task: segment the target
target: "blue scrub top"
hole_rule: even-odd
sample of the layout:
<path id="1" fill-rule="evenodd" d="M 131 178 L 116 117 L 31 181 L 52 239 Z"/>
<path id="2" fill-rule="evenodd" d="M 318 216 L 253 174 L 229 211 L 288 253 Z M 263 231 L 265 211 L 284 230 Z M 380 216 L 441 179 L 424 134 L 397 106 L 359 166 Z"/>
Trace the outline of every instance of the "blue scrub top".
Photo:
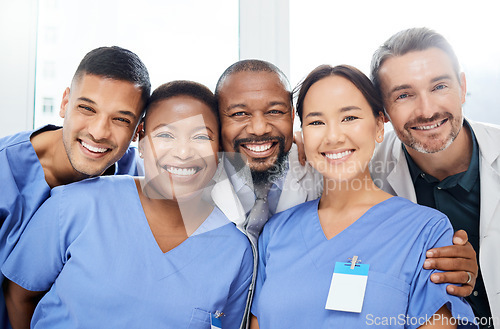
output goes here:
<path id="1" fill-rule="evenodd" d="M 23 132 L 0 139 L 0 184 L 1 188 L 0 199 L 0 266 L 3 264 L 14 247 L 29 221 L 37 209 L 50 196 L 50 189 L 45 180 L 44 172 L 37 155 L 30 141 L 32 135 L 47 131 L 61 129 L 61 127 L 47 125 L 36 130 Z M 137 175 L 144 172 L 142 160 L 140 159 L 136 148 L 130 147 L 122 158 L 116 163 L 113 171 L 115 175 Z M 0 289 L 0 328 L 10 328 L 2 289 Z M 4 278 L 0 272 L 0 287 Z"/>
<path id="2" fill-rule="evenodd" d="M 434 271 L 424 270 L 425 252 L 429 249 L 451 244 L 453 231 L 446 216 L 433 209 L 417 205 L 403 198 L 392 197 L 371 208 L 355 222 L 330 240 L 325 237 L 318 216 L 318 200 L 310 201 L 275 215 L 266 225 L 259 239 L 259 264 L 256 288 L 252 311 L 257 318 L 261 329 L 296 328 L 366 328 L 381 325 L 388 325 L 383 328 L 418 328 L 442 306 L 446 304 L 456 318 L 474 320 L 474 316 L 470 307 L 463 299 L 446 293 L 446 284 L 433 284 L 429 277 Z M 326 310 L 325 308 L 333 272 L 336 262 L 345 262 L 357 255 L 363 264 L 369 264 L 368 279 L 361 313 Z"/>
<path id="3" fill-rule="evenodd" d="M 26 289 L 34 291 L 48 291 L 36 307 L 32 322 L 32 328 L 161 328 L 210 328 L 210 314 L 223 313 L 222 320 L 223 328 L 238 328 L 242 319 L 252 272 L 252 252 L 247 238 L 216 208 L 194 234 L 177 247 L 163 254 L 152 233 L 144 213 L 133 177 L 125 176 L 114 176 L 91 179 L 55 188 L 50 197 L 33 217 L 17 245 L 2 268 L 4 275 Z"/>

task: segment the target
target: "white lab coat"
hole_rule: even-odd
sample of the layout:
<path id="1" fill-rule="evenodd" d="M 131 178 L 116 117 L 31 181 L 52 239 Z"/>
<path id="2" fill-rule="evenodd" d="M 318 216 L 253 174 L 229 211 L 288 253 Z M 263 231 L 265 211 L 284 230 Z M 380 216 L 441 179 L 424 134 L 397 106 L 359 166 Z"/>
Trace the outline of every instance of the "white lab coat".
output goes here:
<path id="1" fill-rule="evenodd" d="M 476 123 L 468 120 L 475 134 L 479 148 L 480 184 L 480 250 L 479 261 L 493 318 L 500 321 L 500 126 L 482 123 Z M 392 131 L 386 134 L 384 142 L 377 149 L 371 163 L 371 171 L 372 177 L 376 184 L 386 192 L 406 198 L 417 203 L 416 196 L 408 166 L 401 144 L 395 133 Z M 495 324 L 500 325 L 500 322 Z"/>
<path id="2" fill-rule="evenodd" d="M 307 201 L 313 200 L 321 196 L 323 180 L 321 175 L 314 170 L 308 163 L 306 166 L 301 166 L 298 160 L 298 152 L 294 144 L 289 154 L 289 168 L 285 176 L 282 191 L 276 209 L 276 213 L 280 212 Z M 212 198 L 217 206 L 221 209 L 223 213 L 241 229 L 246 217 L 243 207 L 229 179 L 225 170 L 221 170 L 216 175 L 216 183 L 211 193 Z M 220 162 L 224 163 L 224 159 Z"/>

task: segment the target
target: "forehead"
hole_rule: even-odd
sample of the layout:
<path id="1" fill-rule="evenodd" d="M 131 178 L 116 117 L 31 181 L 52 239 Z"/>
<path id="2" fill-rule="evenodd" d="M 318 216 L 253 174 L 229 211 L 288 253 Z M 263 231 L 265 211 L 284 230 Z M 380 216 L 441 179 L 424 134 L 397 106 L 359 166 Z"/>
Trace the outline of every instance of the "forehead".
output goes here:
<path id="1" fill-rule="evenodd" d="M 257 72 L 249 71 L 245 71 L 243 72 L 237 72 L 230 75 L 225 79 L 219 91 L 221 101 L 234 102 L 232 101 L 241 102 L 247 100 L 267 98 L 271 97 L 285 99 L 289 102 L 290 94 L 276 73 L 264 71 Z"/>
<path id="2" fill-rule="evenodd" d="M 304 100 L 304 114 L 306 115 L 313 112 L 320 112 L 324 114 L 332 114 L 336 115 L 344 109 L 354 107 L 358 108 L 362 110 L 372 110 L 368 102 L 362 93 L 352 82 L 345 78 L 338 76 L 331 76 L 322 79 L 313 84 L 308 91 Z"/>
<path id="3" fill-rule="evenodd" d="M 146 129 L 154 129 L 157 125 L 162 124 L 175 125 L 180 124 L 186 127 L 192 127 L 192 125 L 201 126 L 218 126 L 216 116 L 207 104 L 193 97 L 182 95 L 184 96 L 176 96 L 162 100 L 154 104 L 148 111 L 145 119 L 147 123 Z"/>
<path id="4" fill-rule="evenodd" d="M 391 87 L 387 84 L 394 84 L 407 83 L 413 81 L 425 81 L 425 82 L 438 76 L 448 75 L 454 77 L 456 77 L 451 60 L 445 52 L 437 48 L 430 48 L 422 51 L 413 51 L 400 56 L 394 56 L 390 57 L 383 62 L 379 71 L 380 79 L 384 87 Z"/>
<path id="5" fill-rule="evenodd" d="M 73 80 L 70 92 L 70 99 L 77 102 L 77 99 L 93 102 L 100 108 L 111 110 L 130 111 L 136 113 L 138 118 L 143 109 L 142 94 L 142 89 L 130 81 L 117 80 L 95 75 L 85 74 L 77 79 Z"/>
<path id="6" fill-rule="evenodd" d="M 361 97 L 364 101 L 364 98 L 362 94 L 354 84 L 346 78 L 338 76 L 329 76 L 318 81 L 313 84 L 310 88 L 305 97 L 304 102 L 322 98 L 324 99 L 327 98 L 338 103 L 339 102 L 348 102 L 352 100 L 358 99 Z"/>

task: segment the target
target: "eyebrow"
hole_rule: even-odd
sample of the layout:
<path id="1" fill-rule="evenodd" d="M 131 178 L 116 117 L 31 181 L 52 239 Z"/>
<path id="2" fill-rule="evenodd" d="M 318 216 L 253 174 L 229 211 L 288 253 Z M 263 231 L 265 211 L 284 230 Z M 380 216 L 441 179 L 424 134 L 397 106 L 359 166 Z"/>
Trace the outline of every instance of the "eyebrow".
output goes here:
<path id="1" fill-rule="evenodd" d="M 268 107 L 276 106 L 279 105 L 287 108 L 288 109 L 290 108 L 290 104 L 284 102 L 278 101 L 272 101 L 268 103 Z M 232 104 L 227 107 L 226 111 L 229 111 L 235 108 L 249 109 L 248 108 L 248 106 L 246 104 L 242 103 L 238 103 L 236 104 Z"/>
<path id="2" fill-rule="evenodd" d="M 449 80 L 453 78 L 450 75 L 446 74 L 443 75 L 439 76 L 432 79 L 431 82 L 436 82 L 440 80 Z"/>
<path id="3" fill-rule="evenodd" d="M 133 112 L 125 110 L 121 110 L 117 112 L 123 115 L 131 117 L 134 120 L 138 119 L 137 118 L 137 117 Z M 94 101 L 88 98 L 84 97 L 79 97 L 78 100 L 82 101 L 95 105 L 97 105 L 98 104 Z"/>
<path id="4" fill-rule="evenodd" d="M 387 93 L 387 96 L 389 96 L 395 92 L 406 89 L 410 89 L 411 87 L 411 85 L 407 84 L 402 84 L 404 85 L 400 85 L 395 87 Z"/>
<path id="5" fill-rule="evenodd" d="M 395 92 L 406 89 L 410 89 L 411 87 L 412 86 L 408 84 L 405 84 L 394 87 L 388 94 L 389 95 L 390 95 Z M 439 76 L 432 79 L 430 80 L 432 81 L 429 82 L 434 83 L 441 80 L 450 80 L 451 78 L 451 76 L 447 74 L 446 74 Z"/>
<path id="6" fill-rule="evenodd" d="M 203 126 L 200 126 L 196 127 L 191 130 L 192 132 L 195 131 L 204 129 L 207 130 L 213 134 L 214 134 L 214 132 L 210 127 L 202 125 Z M 160 123 L 152 129 L 152 131 L 156 131 L 158 129 L 162 127 L 171 127 L 169 128 L 175 130 L 171 125 L 164 123 Z"/>
<path id="7" fill-rule="evenodd" d="M 362 110 L 362 109 L 356 106 L 345 106 L 347 107 L 343 107 L 340 109 L 340 113 L 346 112 L 354 110 Z M 319 117 L 324 115 L 323 112 L 311 112 L 306 115 L 305 118 L 312 117 Z"/>
<path id="8" fill-rule="evenodd" d="M 226 110 L 229 111 L 235 108 L 242 108 L 246 109 L 247 107 L 247 105 L 242 103 L 238 103 L 236 104 L 232 104 L 228 106 Z"/>
<path id="9" fill-rule="evenodd" d="M 90 99 L 85 97 L 79 97 L 78 100 L 84 101 L 89 103 L 97 105 L 97 103 Z"/>

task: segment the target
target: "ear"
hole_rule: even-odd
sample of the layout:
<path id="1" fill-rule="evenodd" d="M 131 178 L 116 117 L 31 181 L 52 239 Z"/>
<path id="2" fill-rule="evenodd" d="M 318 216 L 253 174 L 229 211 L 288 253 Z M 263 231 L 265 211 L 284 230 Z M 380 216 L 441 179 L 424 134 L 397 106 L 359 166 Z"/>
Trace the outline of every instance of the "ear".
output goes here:
<path id="1" fill-rule="evenodd" d="M 466 95 L 466 78 L 464 73 L 463 72 L 460 74 L 460 78 L 461 96 L 461 103 L 463 104 L 465 103 Z"/>
<path id="2" fill-rule="evenodd" d="M 64 90 L 63 97 L 61 103 L 60 110 L 59 114 L 62 119 L 63 117 L 64 119 L 65 115 L 69 101 L 70 93 L 70 88 L 68 87 Z"/>
<path id="3" fill-rule="evenodd" d="M 134 137 L 133 137 L 132 141 L 136 142 L 138 139 L 142 139 L 144 137 L 144 133 L 143 129 L 144 127 L 144 123 L 142 120 L 138 125 L 134 133 Z"/>
<path id="4" fill-rule="evenodd" d="M 390 118 L 389 117 L 386 110 L 383 111 L 385 112 L 379 112 L 383 115 L 384 119 L 384 123 L 386 123 L 390 122 Z"/>
<path id="5" fill-rule="evenodd" d="M 141 121 L 135 131 L 133 140 L 134 142 L 138 140 L 136 139 L 139 139 L 138 146 L 139 155 L 142 160 L 143 158 L 143 151 L 145 139 L 144 140 L 145 134 L 143 130 L 143 125 L 144 127 L 143 121 Z"/>
<path id="6" fill-rule="evenodd" d="M 379 112 L 379 116 L 376 119 L 376 142 L 380 143 L 383 141 L 384 137 L 384 125 L 387 121 L 383 112 Z"/>

